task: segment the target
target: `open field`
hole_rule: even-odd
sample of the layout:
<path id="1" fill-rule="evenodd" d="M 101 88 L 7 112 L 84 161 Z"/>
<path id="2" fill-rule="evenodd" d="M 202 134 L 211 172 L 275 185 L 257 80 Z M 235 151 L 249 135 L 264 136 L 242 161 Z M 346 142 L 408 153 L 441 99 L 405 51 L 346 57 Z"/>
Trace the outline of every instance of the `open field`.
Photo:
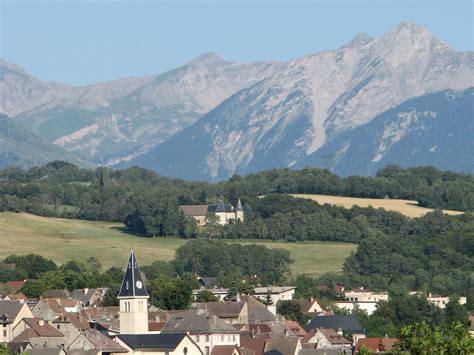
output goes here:
<path id="1" fill-rule="evenodd" d="M 116 266 L 123 267 L 132 244 L 138 255 L 141 265 L 149 264 L 155 260 L 171 260 L 174 256 L 175 250 L 187 241 L 179 238 L 141 238 L 121 232 L 122 224 L 116 223 L 83 221 L 41 217 L 24 213 L 15 213 L 5 212 L 0 214 L 0 258 L 13 254 L 23 254 L 36 253 L 51 259 L 58 263 L 74 259 L 84 260 L 91 256 L 97 257 L 105 267 Z M 290 243 L 245 240 L 237 242 L 247 243 L 264 243 L 267 247 L 274 248 L 278 247 L 289 250 L 295 262 L 292 266 L 292 273 L 305 273 L 315 275 L 331 271 L 340 271 L 345 258 L 356 249 L 356 245 L 352 244 L 324 242 Z"/>
<path id="2" fill-rule="evenodd" d="M 309 194 L 291 194 L 292 197 L 311 199 L 316 201 L 320 204 L 330 204 L 346 208 L 350 208 L 354 206 L 364 207 L 383 208 L 388 211 L 393 211 L 401 213 L 406 216 L 414 218 L 422 216 L 429 212 L 433 211 L 433 209 L 418 206 L 418 201 L 395 199 L 382 199 L 360 198 L 336 196 Z M 443 210 L 444 213 L 451 215 L 456 215 L 463 214 L 464 212 L 448 210 Z"/>

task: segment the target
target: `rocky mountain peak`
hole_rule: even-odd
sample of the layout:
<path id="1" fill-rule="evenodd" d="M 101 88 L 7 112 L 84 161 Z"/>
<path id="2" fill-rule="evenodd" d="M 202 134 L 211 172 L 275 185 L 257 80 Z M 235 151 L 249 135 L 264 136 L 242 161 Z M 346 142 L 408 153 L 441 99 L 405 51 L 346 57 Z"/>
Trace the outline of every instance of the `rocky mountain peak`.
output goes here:
<path id="1" fill-rule="evenodd" d="M 202 54 L 195 58 L 189 62 L 188 61 L 188 65 L 199 66 L 213 65 L 221 63 L 225 63 L 226 61 L 221 58 L 217 53 L 213 52 L 209 52 Z"/>
<path id="2" fill-rule="evenodd" d="M 365 45 L 373 41 L 375 39 L 366 33 L 358 33 L 350 42 L 340 48 L 357 48 Z"/>

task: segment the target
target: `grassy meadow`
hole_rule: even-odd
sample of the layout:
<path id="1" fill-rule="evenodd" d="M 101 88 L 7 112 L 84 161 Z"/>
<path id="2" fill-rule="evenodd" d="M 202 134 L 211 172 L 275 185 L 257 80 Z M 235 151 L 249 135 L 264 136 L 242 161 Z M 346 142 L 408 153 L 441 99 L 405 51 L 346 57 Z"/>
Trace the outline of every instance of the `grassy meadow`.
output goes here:
<path id="1" fill-rule="evenodd" d="M 354 206 L 365 207 L 382 208 L 388 211 L 393 211 L 398 212 L 408 217 L 414 218 L 421 217 L 429 212 L 433 211 L 433 209 L 418 206 L 418 202 L 413 200 L 391 199 L 383 199 L 361 198 L 335 196 L 311 194 L 291 194 L 293 197 L 310 199 L 316 201 L 320 204 L 329 204 L 346 208 L 350 208 Z M 459 211 L 443 210 L 444 213 L 451 215 L 458 215 L 464 213 Z"/>
<path id="2" fill-rule="evenodd" d="M 91 256 L 97 257 L 105 268 L 112 266 L 123 267 L 131 247 L 135 249 L 138 255 L 140 264 L 144 265 L 149 264 L 156 260 L 171 260 L 174 256 L 175 250 L 187 240 L 176 238 L 140 238 L 121 231 L 122 224 L 118 223 L 98 222 L 39 217 L 32 214 L 4 212 L 0 214 L 0 259 L 12 254 L 23 254 L 36 253 L 60 263 L 73 259 L 84 260 Z M 291 243 L 251 240 L 243 241 L 228 241 L 248 244 L 253 243 L 261 243 L 270 248 L 281 248 L 289 250 L 295 262 L 292 266 L 292 272 L 318 275 L 325 272 L 340 271 L 346 257 L 357 248 L 355 244 L 320 242 Z"/>

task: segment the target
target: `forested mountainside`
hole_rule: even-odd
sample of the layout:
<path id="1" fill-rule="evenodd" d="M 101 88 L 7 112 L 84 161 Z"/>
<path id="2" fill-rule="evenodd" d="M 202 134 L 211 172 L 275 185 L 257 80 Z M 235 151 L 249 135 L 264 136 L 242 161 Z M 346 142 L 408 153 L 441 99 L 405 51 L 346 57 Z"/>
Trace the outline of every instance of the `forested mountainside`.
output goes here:
<path id="1" fill-rule="evenodd" d="M 44 141 L 16 123 L 6 115 L 0 114 L 0 168 L 11 166 L 18 166 L 23 168 L 27 168 L 37 164 L 43 164 L 57 160 L 65 160 L 83 167 L 93 167 L 91 163 L 73 153 L 68 152 L 53 144 Z"/>

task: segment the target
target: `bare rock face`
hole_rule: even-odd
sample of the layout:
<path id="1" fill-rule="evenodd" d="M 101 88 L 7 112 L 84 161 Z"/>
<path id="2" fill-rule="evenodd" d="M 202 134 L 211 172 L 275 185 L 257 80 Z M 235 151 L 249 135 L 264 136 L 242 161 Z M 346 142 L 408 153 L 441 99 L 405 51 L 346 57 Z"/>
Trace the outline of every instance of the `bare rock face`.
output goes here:
<path id="1" fill-rule="evenodd" d="M 234 93 L 261 80 L 279 67 L 277 63 L 265 62 L 246 65 L 224 61 L 213 53 L 207 53 L 196 58 L 182 67 L 160 75 L 141 78 L 128 78 L 82 87 L 73 87 L 52 83 L 45 83 L 33 78 L 18 68 L 15 75 L 5 69 L 4 77 L 8 79 L 2 83 L 3 111 L 41 137 L 58 145 L 67 150 L 78 153 L 97 163 L 115 163 L 130 159 L 135 155 L 144 152 L 194 122 Z M 25 106 L 24 102 L 29 102 L 29 106 Z M 12 65 L 5 63 L 5 68 Z M 16 87 L 24 88 L 23 92 Z"/>
<path id="2" fill-rule="evenodd" d="M 310 161 L 310 157 L 341 134 L 370 123 L 374 118 L 412 98 L 448 89 L 459 91 L 474 86 L 474 68 L 473 53 L 460 53 L 432 36 L 424 27 L 409 23 L 403 23 L 379 38 L 373 39 L 359 35 L 346 46 L 334 51 L 326 51 L 286 62 L 272 75 L 254 85 L 235 94 L 195 123 L 149 153 L 131 162 L 147 166 L 165 174 L 172 175 L 177 171 L 179 176 L 191 178 L 210 179 L 224 178 L 236 173 L 244 173 L 270 167 L 301 166 Z M 342 146 L 339 152 L 327 160 L 326 167 L 332 167 L 334 159 L 341 159 L 345 153 Z M 172 156 L 180 155 L 181 146 L 183 155 L 190 156 L 189 160 L 173 162 Z M 357 142 L 362 145 L 368 142 Z"/>
<path id="3" fill-rule="evenodd" d="M 438 133 L 442 125 L 428 125 L 423 112 L 434 112 L 440 123 L 448 125 L 449 112 L 434 104 L 429 98 L 414 102 L 416 114 L 402 105 L 408 101 L 443 92 L 464 97 L 458 104 L 472 98 L 461 94 L 474 85 L 474 52 L 461 53 L 436 38 L 423 27 L 412 23 L 403 23 L 378 38 L 373 38 L 366 34 L 359 34 L 346 45 L 332 51 L 325 51 L 281 63 L 269 62 L 242 64 L 225 61 L 214 53 L 207 53 L 174 70 L 156 76 L 123 79 L 82 87 L 41 82 L 10 63 L 1 62 L 2 72 L 0 110 L 44 139 L 66 150 L 80 154 L 95 163 L 119 167 L 140 165 L 171 176 L 216 180 L 240 173 L 275 167 L 323 166 L 350 175 L 350 169 L 342 169 L 340 163 L 354 151 L 369 150 L 371 139 L 376 140 L 381 148 L 370 152 L 371 158 L 355 168 L 358 172 L 370 173 L 382 163 L 409 163 L 412 152 L 406 151 L 397 159 L 390 154 L 399 143 L 387 143 L 396 136 L 409 137 L 421 127 L 430 127 Z M 345 137 L 361 127 L 372 127 L 377 117 L 402 106 L 406 115 L 385 115 L 388 134 L 358 142 L 340 141 L 340 137 Z M 433 147 L 439 133 L 424 137 L 424 142 Z M 456 106 L 450 101 L 442 100 L 456 118 Z M 472 124 L 456 139 L 467 140 Z"/>

